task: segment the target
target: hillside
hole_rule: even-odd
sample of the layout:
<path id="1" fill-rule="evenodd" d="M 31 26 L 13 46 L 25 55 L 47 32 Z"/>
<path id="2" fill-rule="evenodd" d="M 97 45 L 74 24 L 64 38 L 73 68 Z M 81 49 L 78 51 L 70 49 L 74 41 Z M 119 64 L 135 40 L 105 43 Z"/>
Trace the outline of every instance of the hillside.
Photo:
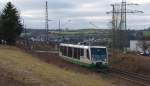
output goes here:
<path id="1" fill-rule="evenodd" d="M 104 80 L 99 76 L 93 75 L 95 74 L 87 75 L 81 74 L 62 69 L 53 65 L 43 62 L 38 59 L 34 58 L 29 54 L 28 54 L 21 50 L 17 48 L 13 47 L 0 46 L 0 85 L 3 86 L 111 86 L 113 85 Z"/>

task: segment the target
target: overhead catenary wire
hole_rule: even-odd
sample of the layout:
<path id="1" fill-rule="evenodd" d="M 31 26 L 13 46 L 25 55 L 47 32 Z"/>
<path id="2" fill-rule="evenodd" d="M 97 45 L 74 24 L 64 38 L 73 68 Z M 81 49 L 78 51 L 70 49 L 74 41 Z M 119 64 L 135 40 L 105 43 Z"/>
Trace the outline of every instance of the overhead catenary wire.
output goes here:
<path id="1" fill-rule="evenodd" d="M 0 15 L 1 15 L 3 10 L 5 6 L 4 2 L 0 1 Z"/>

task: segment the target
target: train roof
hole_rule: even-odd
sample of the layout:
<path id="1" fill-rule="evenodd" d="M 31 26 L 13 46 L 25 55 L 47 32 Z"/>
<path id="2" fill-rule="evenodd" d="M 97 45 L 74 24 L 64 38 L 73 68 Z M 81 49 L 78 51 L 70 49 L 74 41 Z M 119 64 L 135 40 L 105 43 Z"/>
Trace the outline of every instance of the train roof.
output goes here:
<path id="1" fill-rule="evenodd" d="M 86 49 L 91 48 L 107 48 L 103 46 L 93 46 L 81 45 L 68 44 L 61 43 L 60 46 L 65 46 L 77 48 L 82 48 Z"/>

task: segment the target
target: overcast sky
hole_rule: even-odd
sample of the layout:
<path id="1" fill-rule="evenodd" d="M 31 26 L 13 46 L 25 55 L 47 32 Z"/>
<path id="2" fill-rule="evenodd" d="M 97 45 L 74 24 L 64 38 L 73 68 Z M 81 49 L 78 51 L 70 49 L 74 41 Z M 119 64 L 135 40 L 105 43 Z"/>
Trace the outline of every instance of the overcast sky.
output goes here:
<path id="1" fill-rule="evenodd" d="M 107 11 L 111 11 L 112 8 L 111 8 L 110 4 L 112 4 L 116 2 L 121 2 L 121 0 L 48 0 L 49 18 L 50 20 L 54 20 L 53 21 L 49 21 L 49 29 L 55 28 L 53 29 L 58 29 L 58 21 L 61 20 L 61 27 L 64 28 L 74 29 L 87 28 L 96 28 L 94 27 L 96 26 L 100 28 L 105 29 L 111 28 L 109 23 L 111 20 L 111 15 L 106 14 Z M 0 8 L 5 7 L 3 6 L 7 3 L 6 2 L 10 1 L 17 7 L 21 14 L 21 18 L 23 18 L 25 22 L 27 28 L 44 29 L 45 27 L 45 22 L 44 24 L 45 18 L 45 0 L 0 0 Z M 128 9 L 140 10 L 144 11 L 144 14 L 129 14 L 127 20 L 128 18 L 128 28 L 133 29 L 141 29 L 146 28 L 150 26 L 150 0 L 126 0 L 130 3 L 137 3 L 141 5 L 137 6 L 129 6 Z M 94 25 L 89 24 L 89 22 L 91 22 L 96 25 L 95 26 Z"/>

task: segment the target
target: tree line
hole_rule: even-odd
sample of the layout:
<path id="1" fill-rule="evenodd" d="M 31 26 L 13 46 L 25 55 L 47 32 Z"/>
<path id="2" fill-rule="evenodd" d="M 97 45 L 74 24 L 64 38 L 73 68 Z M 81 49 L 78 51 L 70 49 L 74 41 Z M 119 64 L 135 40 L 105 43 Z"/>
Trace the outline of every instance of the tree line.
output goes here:
<path id="1" fill-rule="evenodd" d="M 17 39 L 20 35 L 23 30 L 23 25 L 21 23 L 20 14 L 16 7 L 10 2 L 8 2 L 2 10 L 1 14 L 0 15 L 0 44 L 2 44 L 5 40 L 6 44 L 11 45 L 15 45 Z"/>

